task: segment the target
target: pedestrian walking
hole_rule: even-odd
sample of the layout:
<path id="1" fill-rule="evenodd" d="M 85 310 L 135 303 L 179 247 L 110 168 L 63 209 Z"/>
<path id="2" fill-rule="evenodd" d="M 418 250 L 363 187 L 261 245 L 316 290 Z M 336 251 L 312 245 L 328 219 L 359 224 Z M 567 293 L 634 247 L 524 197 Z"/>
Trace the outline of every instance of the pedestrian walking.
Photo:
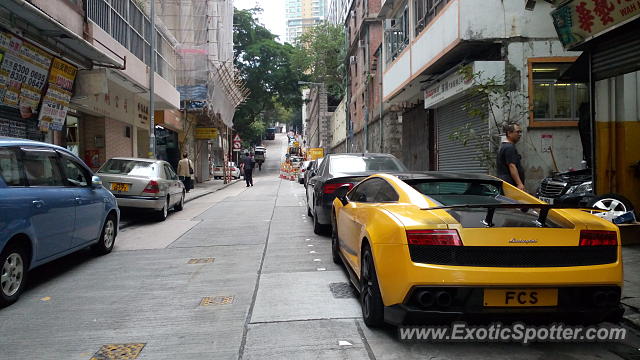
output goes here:
<path id="1" fill-rule="evenodd" d="M 241 164 L 241 166 L 244 172 L 244 176 L 246 183 L 246 187 L 253 186 L 252 171 L 255 165 L 255 161 L 253 157 L 253 154 L 249 154 L 251 155 L 246 156 Z"/>
<path id="2" fill-rule="evenodd" d="M 179 160 L 177 171 L 179 178 L 183 183 L 185 187 L 187 193 L 193 188 L 193 184 L 192 175 L 194 174 L 194 170 L 192 161 L 188 157 L 188 153 L 183 153 L 183 159 Z"/>
<path id="3" fill-rule="evenodd" d="M 519 124 L 506 124 L 503 129 L 506 136 L 506 141 L 501 144 L 496 161 L 497 174 L 499 178 L 523 191 L 525 190 L 524 182 L 525 180 L 525 175 L 521 163 L 521 156 L 516 149 L 515 145 L 520 139 L 522 135 L 522 131 Z"/>

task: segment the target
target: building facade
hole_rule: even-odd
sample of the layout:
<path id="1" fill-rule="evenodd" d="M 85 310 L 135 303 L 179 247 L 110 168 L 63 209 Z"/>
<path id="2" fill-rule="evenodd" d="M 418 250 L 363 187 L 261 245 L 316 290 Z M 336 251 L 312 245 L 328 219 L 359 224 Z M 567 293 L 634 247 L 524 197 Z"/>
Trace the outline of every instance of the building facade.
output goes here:
<path id="1" fill-rule="evenodd" d="M 296 39 L 307 29 L 326 20 L 327 12 L 327 4 L 326 0 L 286 0 L 285 6 L 286 32 L 285 41 L 289 43 L 295 43 Z"/>
<path id="2" fill-rule="evenodd" d="M 417 0 L 413 1 L 387 0 L 382 2 L 379 18 L 384 21 L 384 42 L 381 59 L 383 70 L 382 80 L 383 118 L 393 115 L 401 126 L 402 159 L 412 169 L 492 173 L 500 133 L 499 124 L 517 121 L 523 126 L 523 137 L 517 146 L 523 157 L 527 189 L 533 192 L 542 179 L 555 171 L 579 168 L 582 160 L 581 145 L 578 129 L 579 109 L 588 91 L 583 84 L 558 80 L 563 70 L 581 53 L 565 50 L 557 38 L 548 14 L 553 9 L 547 2 L 538 2 L 535 12 L 527 11 L 521 2 L 457 0 Z M 497 108 L 505 98 L 489 98 L 471 90 L 478 84 L 501 86 L 505 89 L 515 110 L 511 112 Z M 464 76 L 460 69 L 471 69 L 473 75 Z"/>

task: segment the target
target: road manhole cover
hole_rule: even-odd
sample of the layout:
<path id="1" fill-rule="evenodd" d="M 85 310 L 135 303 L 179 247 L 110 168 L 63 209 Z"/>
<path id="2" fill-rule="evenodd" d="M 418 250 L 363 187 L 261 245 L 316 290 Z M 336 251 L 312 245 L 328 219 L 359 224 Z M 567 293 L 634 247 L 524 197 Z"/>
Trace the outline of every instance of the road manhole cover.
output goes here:
<path id="1" fill-rule="evenodd" d="M 331 283 L 329 284 L 330 290 L 334 298 L 354 298 L 356 297 L 353 289 L 349 283 L 345 282 L 341 282 L 337 283 Z"/>
<path id="2" fill-rule="evenodd" d="M 205 297 L 201 300 L 200 305 L 201 306 L 207 306 L 224 305 L 228 305 L 233 303 L 234 301 L 234 296 L 217 296 L 215 297 Z"/>
<path id="3" fill-rule="evenodd" d="M 139 355 L 145 345 L 144 343 L 131 343 L 127 344 L 111 344 L 103 345 L 93 356 L 90 360 L 123 360 L 136 359 Z"/>
<path id="4" fill-rule="evenodd" d="M 189 264 L 200 264 L 213 263 L 215 259 L 216 258 L 192 258 L 186 263 Z"/>

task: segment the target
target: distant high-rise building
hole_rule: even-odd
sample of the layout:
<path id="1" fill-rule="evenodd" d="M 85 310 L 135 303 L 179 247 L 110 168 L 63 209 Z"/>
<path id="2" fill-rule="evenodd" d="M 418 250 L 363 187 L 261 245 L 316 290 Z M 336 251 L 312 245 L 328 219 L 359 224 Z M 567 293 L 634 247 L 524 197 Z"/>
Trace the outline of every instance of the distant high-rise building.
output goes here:
<path id="1" fill-rule="evenodd" d="M 286 4 L 285 8 L 287 29 L 286 32 L 286 42 L 293 43 L 296 41 L 297 37 L 301 35 L 305 29 L 309 28 L 322 21 L 326 20 L 327 9 L 326 0 L 286 0 Z"/>
<path id="2" fill-rule="evenodd" d="M 329 0 L 329 2 L 327 14 L 327 18 L 329 22 L 335 25 L 344 25 L 345 20 L 350 7 L 353 0 Z"/>

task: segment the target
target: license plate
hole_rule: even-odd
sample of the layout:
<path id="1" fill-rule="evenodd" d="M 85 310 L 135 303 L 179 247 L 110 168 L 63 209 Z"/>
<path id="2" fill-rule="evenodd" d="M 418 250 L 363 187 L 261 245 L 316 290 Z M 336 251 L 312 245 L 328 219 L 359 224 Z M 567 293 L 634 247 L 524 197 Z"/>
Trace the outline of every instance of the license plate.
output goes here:
<path id="1" fill-rule="evenodd" d="M 129 186 L 131 185 L 124 183 L 111 183 L 111 190 L 120 192 L 125 191 L 129 191 Z"/>
<path id="2" fill-rule="evenodd" d="M 484 289 L 484 307 L 530 307 L 553 306 L 557 306 L 558 291 L 557 289 L 545 288 L 539 288 L 535 289 Z"/>
<path id="3" fill-rule="evenodd" d="M 540 197 L 540 201 L 541 200 L 551 205 L 553 205 L 554 201 L 554 199 L 552 198 L 544 197 Z"/>

